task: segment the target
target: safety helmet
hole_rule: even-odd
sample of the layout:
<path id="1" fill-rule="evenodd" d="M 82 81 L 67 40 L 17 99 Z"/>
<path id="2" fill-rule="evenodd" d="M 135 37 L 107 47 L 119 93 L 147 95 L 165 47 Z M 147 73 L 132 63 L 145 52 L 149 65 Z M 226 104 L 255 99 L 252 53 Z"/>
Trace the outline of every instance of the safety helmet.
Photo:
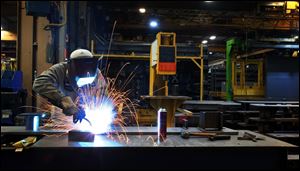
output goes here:
<path id="1" fill-rule="evenodd" d="M 70 56 L 70 59 L 78 59 L 89 58 L 93 58 L 93 57 L 92 53 L 88 50 L 84 49 L 78 49 L 74 51 L 73 51 Z"/>
<path id="2" fill-rule="evenodd" d="M 98 62 L 97 58 L 94 58 L 92 54 L 89 50 L 83 49 L 77 49 L 71 53 L 70 57 L 68 61 L 68 70 L 69 76 L 71 80 L 71 83 L 75 84 L 79 87 L 81 87 L 87 84 L 91 84 L 95 79 L 97 74 Z"/>

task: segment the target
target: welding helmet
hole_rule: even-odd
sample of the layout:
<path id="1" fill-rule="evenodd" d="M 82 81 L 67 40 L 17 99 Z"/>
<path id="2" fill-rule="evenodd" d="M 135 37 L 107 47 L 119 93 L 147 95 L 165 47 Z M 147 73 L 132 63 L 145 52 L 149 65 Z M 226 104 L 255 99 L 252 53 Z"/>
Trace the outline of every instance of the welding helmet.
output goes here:
<path id="1" fill-rule="evenodd" d="M 93 83 L 97 75 L 98 61 L 98 59 L 93 57 L 92 53 L 89 51 L 85 49 L 77 49 L 71 53 L 70 57 L 68 60 L 68 73 L 70 80 L 72 84 L 76 84 L 79 88 L 85 85 Z"/>

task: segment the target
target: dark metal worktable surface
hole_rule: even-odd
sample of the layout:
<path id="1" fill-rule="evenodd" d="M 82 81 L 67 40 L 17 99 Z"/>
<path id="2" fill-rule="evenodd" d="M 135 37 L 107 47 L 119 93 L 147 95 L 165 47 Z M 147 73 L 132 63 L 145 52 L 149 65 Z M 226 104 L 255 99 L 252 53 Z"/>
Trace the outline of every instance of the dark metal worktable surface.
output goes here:
<path id="1" fill-rule="evenodd" d="M 242 104 L 238 103 L 231 101 L 223 101 L 209 100 L 205 100 L 201 101 L 197 100 L 188 100 L 183 103 L 183 104 L 190 105 L 226 105 L 239 106 Z"/>
<path id="2" fill-rule="evenodd" d="M 242 104 L 231 101 L 224 101 L 206 100 L 201 101 L 197 100 L 187 100 L 182 104 L 182 108 L 189 110 L 196 111 L 217 111 L 222 110 L 237 109 L 235 110 L 241 109 L 241 105 Z"/>
<path id="3" fill-rule="evenodd" d="M 231 135 L 231 139 L 229 140 L 211 141 L 207 138 L 191 137 L 189 139 L 185 139 L 181 138 L 179 134 L 177 135 L 168 135 L 166 141 L 158 144 L 154 141 L 153 141 L 156 137 L 156 135 L 136 135 L 128 134 L 129 141 L 127 142 L 117 140 L 117 136 L 113 136 L 115 140 L 113 140 L 105 135 L 95 135 L 95 142 L 68 142 L 68 135 L 56 136 L 47 136 L 43 138 L 32 146 L 32 148 L 55 147 L 157 147 L 155 146 L 162 147 L 238 147 L 236 148 L 243 147 L 295 147 L 295 146 L 279 140 L 259 134 L 255 133 L 251 131 L 240 130 L 238 135 Z M 256 135 L 259 137 L 264 137 L 266 140 L 259 140 L 256 142 L 244 140 L 237 140 L 237 136 L 242 136 L 244 132 L 248 132 Z"/>
<path id="4" fill-rule="evenodd" d="M 210 141 L 206 138 L 202 138 L 192 137 L 188 139 L 183 139 L 179 136 L 182 129 L 178 127 L 172 128 L 168 128 L 168 134 L 167 139 L 164 143 L 157 144 L 153 141 L 156 137 L 156 127 L 126 127 L 126 134 L 130 140 L 127 142 L 116 142 L 117 136 L 115 135 L 112 137 L 116 140 L 109 138 L 105 135 L 96 135 L 95 138 L 96 142 L 92 143 L 84 142 L 87 147 L 102 147 L 110 146 L 111 143 L 114 146 L 139 146 L 144 147 L 148 146 L 152 147 L 155 145 L 165 147 L 182 147 L 191 146 L 195 147 L 197 146 L 202 147 L 206 146 L 223 147 L 295 147 L 292 145 L 278 140 L 261 134 L 246 130 L 234 130 L 224 127 L 222 131 L 227 132 L 238 132 L 239 135 L 231 135 L 231 140 L 216 141 L 214 142 Z M 68 136 L 66 135 L 50 136 L 46 136 L 41 139 L 30 148 L 39 147 L 75 147 L 79 146 L 82 147 L 82 142 L 68 142 Z M 38 135 L 68 133 L 66 131 L 58 130 L 45 130 L 41 129 L 38 131 L 33 131 L 25 130 L 25 127 L 9 126 L 1 126 L 1 134 L 8 135 Z M 248 132 L 255 135 L 259 137 L 264 137 L 265 140 L 256 142 L 250 141 L 245 141 L 237 140 L 237 136 L 242 136 L 244 132 Z M 199 132 L 200 130 L 195 127 L 191 127 L 187 130 L 190 132 Z M 116 128 L 122 135 L 123 130 Z M 104 143 L 98 143 L 98 140 L 100 140 Z"/>
<path id="5" fill-rule="evenodd" d="M 12 150 L 1 150 L 3 157 L 3 161 L 1 158 L 1 167 L 8 168 L 41 169 L 41 168 L 54 169 L 150 169 L 232 169 L 264 169 L 285 168 L 287 163 L 287 149 L 298 147 L 260 134 L 249 131 L 245 131 L 266 139 L 255 142 L 246 140 L 237 140 L 237 137 L 243 135 L 244 130 L 238 130 L 239 135 L 231 135 L 231 140 L 210 141 L 206 138 L 198 138 L 182 139 L 179 135 L 181 128 L 171 128 L 166 142 L 158 144 L 153 140 L 156 136 L 156 127 L 140 127 L 144 135 L 135 134 L 138 132 L 136 127 L 127 127 L 129 142 L 122 141 L 118 141 L 115 135 L 115 140 L 108 138 L 104 135 L 97 135 L 94 142 L 68 142 L 68 135 L 54 136 L 45 136 L 29 148 L 18 154 Z M 192 132 L 197 131 L 197 128 L 189 128 Z M 18 161 L 17 166 L 14 161 Z"/>
<path id="6" fill-rule="evenodd" d="M 45 129 L 41 128 L 37 131 L 27 130 L 26 131 L 25 126 L 1 126 L 1 134 L 10 135 L 29 135 L 27 134 L 34 135 L 54 134 L 65 133 L 67 133 L 67 131 L 60 129 Z M 146 127 L 143 126 L 139 127 L 125 127 L 126 133 L 137 135 L 144 134 L 145 136 L 145 134 L 149 135 L 149 134 L 153 135 L 156 134 L 157 130 L 157 127 Z M 167 128 L 168 135 L 169 134 L 178 134 L 181 132 L 182 128 L 178 127 L 170 127 L 172 128 Z M 238 132 L 235 130 L 233 130 L 229 128 L 223 127 L 222 131 L 227 132 Z M 190 127 L 189 130 L 191 132 L 199 132 L 200 130 L 198 128 L 194 127 Z M 116 127 L 112 130 L 116 130 L 119 132 L 124 132 L 124 129 Z"/>

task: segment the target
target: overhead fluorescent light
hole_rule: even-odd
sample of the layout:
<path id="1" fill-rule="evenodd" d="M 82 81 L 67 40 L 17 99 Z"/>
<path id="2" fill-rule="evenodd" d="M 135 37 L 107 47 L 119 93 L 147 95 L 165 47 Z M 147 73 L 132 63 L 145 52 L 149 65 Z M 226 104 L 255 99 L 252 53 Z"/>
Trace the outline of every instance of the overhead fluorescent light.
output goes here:
<path id="1" fill-rule="evenodd" d="M 144 8 L 139 8 L 139 12 L 141 13 L 145 13 L 146 11 L 146 9 Z"/>
<path id="2" fill-rule="evenodd" d="M 207 40 L 203 40 L 202 43 L 202 44 L 206 44 L 208 41 Z"/>
<path id="3" fill-rule="evenodd" d="M 217 36 L 213 35 L 208 38 L 211 40 L 213 40 L 217 38 L 215 37 Z"/>
<path id="4" fill-rule="evenodd" d="M 158 23 L 155 21 L 151 21 L 150 23 L 150 27 L 154 28 L 158 26 Z"/>

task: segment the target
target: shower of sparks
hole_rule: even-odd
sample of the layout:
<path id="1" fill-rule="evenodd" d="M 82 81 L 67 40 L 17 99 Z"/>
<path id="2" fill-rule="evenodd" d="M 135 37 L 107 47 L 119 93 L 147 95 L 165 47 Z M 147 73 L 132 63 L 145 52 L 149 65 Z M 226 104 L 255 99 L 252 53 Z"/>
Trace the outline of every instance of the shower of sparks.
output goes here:
<path id="1" fill-rule="evenodd" d="M 134 118 L 138 126 L 138 122 L 136 117 L 135 104 L 127 97 L 130 91 L 122 91 L 133 76 L 133 74 L 130 75 L 123 85 L 119 90 L 115 88 L 115 85 L 118 75 L 127 64 L 121 68 L 121 69 L 117 75 L 117 77 L 113 79 L 107 78 L 105 87 L 88 85 L 79 89 L 79 96 L 76 101 L 84 109 L 86 113 L 86 118 L 91 122 L 91 126 L 88 122 L 82 121 L 82 123 L 76 125 L 78 129 L 92 132 L 96 134 L 107 134 L 116 133 L 120 139 L 124 139 L 128 141 L 126 134 L 126 125 L 124 121 L 127 117 L 122 114 L 125 112 L 129 112 L 130 116 Z M 96 85 L 103 85 L 103 78 L 99 77 L 97 81 Z M 125 135 L 119 134 L 116 128 L 120 128 Z"/>
<path id="2" fill-rule="evenodd" d="M 111 131 L 111 125 L 113 122 L 116 113 L 114 110 L 114 106 L 112 102 L 109 99 L 105 98 L 106 99 L 105 102 L 100 103 L 99 106 L 96 106 L 92 108 L 88 107 L 85 108 L 86 116 L 86 118 L 91 122 L 91 126 L 88 122 L 84 122 L 84 120 L 80 125 L 80 130 L 89 131 L 93 132 L 95 134 L 102 134 Z"/>
<path id="3" fill-rule="evenodd" d="M 116 82 L 120 73 L 128 63 L 126 63 L 120 70 L 115 78 L 106 78 L 106 86 L 97 86 L 87 85 L 82 87 L 78 89 L 78 96 L 75 101 L 76 104 L 85 110 L 86 114 L 86 118 L 91 122 L 91 126 L 87 121 L 84 120 L 80 123 L 74 124 L 72 116 L 67 116 L 63 114 L 62 110 L 52 105 L 44 99 L 42 99 L 41 107 L 37 110 L 48 113 L 51 113 L 51 118 L 44 120 L 44 125 L 40 128 L 67 132 L 74 129 L 88 131 L 92 132 L 96 134 L 106 134 L 108 138 L 113 139 L 117 136 L 117 140 L 127 143 L 130 142 L 126 133 L 126 124 L 125 120 L 129 120 L 133 122 L 139 128 L 138 120 L 135 108 L 137 107 L 137 104 L 129 99 L 128 96 L 131 90 L 125 90 L 126 87 L 131 80 L 134 76 L 134 71 L 130 74 L 119 89 L 116 88 Z M 99 77 L 95 85 L 103 85 L 103 78 Z"/>
<path id="4" fill-rule="evenodd" d="M 91 125 L 83 119 L 81 123 L 74 124 L 72 116 L 66 116 L 61 109 L 53 105 L 43 98 L 39 98 L 40 108 L 36 108 L 37 112 L 42 112 L 50 114 L 50 118 L 42 119 L 43 123 L 40 129 L 45 130 L 57 131 L 57 134 L 49 134 L 45 133 L 46 136 L 59 136 L 66 135 L 71 130 L 75 129 L 79 130 L 90 131 L 96 134 L 105 134 L 108 139 L 112 140 L 112 142 L 117 142 L 127 144 L 131 143 L 126 131 L 126 120 L 130 120 L 135 126 L 136 124 L 139 133 L 134 137 L 140 139 L 141 143 L 149 143 L 155 146 L 159 146 L 160 143 L 167 143 L 168 139 L 161 142 L 158 141 L 156 135 L 142 136 L 143 133 L 140 130 L 136 110 L 137 104 L 128 98 L 131 90 L 124 90 L 134 76 L 134 72 L 131 73 L 118 89 L 115 87 L 118 80 L 118 76 L 124 67 L 130 63 L 126 63 L 120 70 L 115 78 L 106 78 L 106 85 L 103 89 L 96 86 L 89 85 L 81 87 L 78 92 L 78 97 L 75 101 L 76 104 L 84 109 L 86 113 L 86 117 L 91 123 Z M 102 78 L 98 78 L 96 85 L 101 84 Z M 22 106 L 28 108 L 35 108 L 31 106 Z"/>

